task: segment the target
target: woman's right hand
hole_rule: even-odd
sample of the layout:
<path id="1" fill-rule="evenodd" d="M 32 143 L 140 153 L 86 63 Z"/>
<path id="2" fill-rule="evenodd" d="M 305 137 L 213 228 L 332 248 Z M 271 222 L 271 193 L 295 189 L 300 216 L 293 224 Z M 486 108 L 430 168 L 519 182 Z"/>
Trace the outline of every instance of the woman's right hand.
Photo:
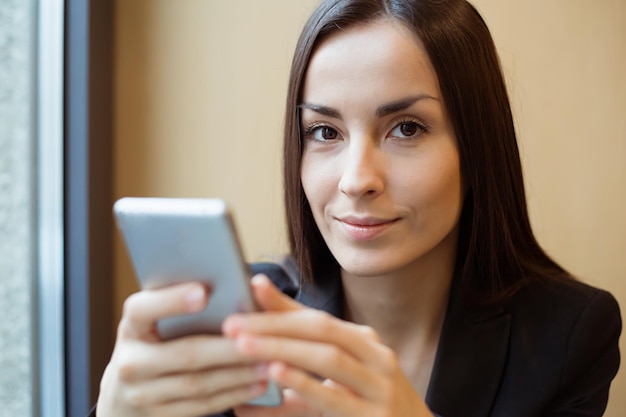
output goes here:
<path id="1" fill-rule="evenodd" d="M 195 312 L 204 309 L 210 297 L 206 288 L 198 283 L 188 283 L 152 290 L 145 290 L 130 296 L 124 304 L 123 316 L 119 324 L 114 352 L 102 378 L 96 413 L 98 417 L 193 417 L 221 412 L 239 404 L 246 402 L 263 393 L 266 387 L 264 366 L 255 363 L 238 353 L 233 341 L 220 335 L 197 335 L 161 342 L 156 332 L 156 321 L 162 318 Z"/>

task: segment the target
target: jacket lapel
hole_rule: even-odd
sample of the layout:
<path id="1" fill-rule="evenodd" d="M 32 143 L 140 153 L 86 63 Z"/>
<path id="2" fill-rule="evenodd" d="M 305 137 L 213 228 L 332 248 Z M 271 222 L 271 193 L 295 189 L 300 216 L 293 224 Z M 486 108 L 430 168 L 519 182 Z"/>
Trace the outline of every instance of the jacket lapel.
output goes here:
<path id="1" fill-rule="evenodd" d="M 510 332 L 511 316 L 498 308 L 471 310 L 464 306 L 458 292 L 453 290 L 441 334 L 437 353 L 426 398 L 426 402 L 434 412 L 443 416 L 485 417 L 490 414 L 503 374 L 507 358 Z"/>
<path id="2" fill-rule="evenodd" d="M 343 298 L 343 291 L 340 277 L 331 275 L 321 279 L 317 278 L 314 284 L 309 282 L 302 282 L 295 297 L 296 300 L 307 306 L 326 311 L 336 317 L 343 318 L 344 313 Z"/>

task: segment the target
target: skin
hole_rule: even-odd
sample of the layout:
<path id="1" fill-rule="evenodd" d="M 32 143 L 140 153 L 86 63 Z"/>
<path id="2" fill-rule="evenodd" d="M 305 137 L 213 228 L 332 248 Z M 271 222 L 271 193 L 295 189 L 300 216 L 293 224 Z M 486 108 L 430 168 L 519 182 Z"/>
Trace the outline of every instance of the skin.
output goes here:
<path id="1" fill-rule="evenodd" d="M 302 132 L 306 132 L 301 180 L 319 229 L 339 263 L 345 294 L 347 321 L 304 306 L 280 293 L 265 276 L 252 279 L 252 292 L 263 313 L 231 315 L 223 324 L 223 336 L 196 335 L 162 343 L 154 332 L 157 319 L 200 310 L 210 301 L 210 294 L 196 282 L 137 293 L 126 301 L 113 356 L 103 376 L 97 412 L 98 417 L 178 417 L 206 415 L 234 407 L 238 417 L 335 417 L 431 416 L 424 400 L 446 306 L 456 252 L 457 226 L 462 204 L 462 188 L 456 142 L 442 102 L 436 76 L 418 40 L 398 22 L 384 20 L 343 30 L 323 41 L 315 51 L 305 77 L 302 111 Z M 278 408 L 268 408 L 240 405 L 263 392 L 269 378 L 284 388 L 284 403 Z"/>

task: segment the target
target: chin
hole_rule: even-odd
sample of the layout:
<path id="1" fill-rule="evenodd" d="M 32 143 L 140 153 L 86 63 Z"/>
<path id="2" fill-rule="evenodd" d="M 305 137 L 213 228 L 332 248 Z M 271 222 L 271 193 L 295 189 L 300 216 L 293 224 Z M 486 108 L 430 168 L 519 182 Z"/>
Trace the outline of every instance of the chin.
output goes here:
<path id="1" fill-rule="evenodd" d="M 349 274 L 354 276 L 369 277 L 381 276 L 393 273 L 401 269 L 405 264 L 401 262 L 396 262 L 388 257 L 384 256 L 379 256 L 368 254 L 361 254 L 360 256 L 344 257 L 336 257 L 341 268 Z"/>
<path id="2" fill-rule="evenodd" d="M 364 278 L 380 276 L 387 274 L 390 271 L 383 269 L 379 269 L 365 268 L 361 265 L 357 266 L 348 265 L 347 268 L 340 264 L 341 268 L 347 273 L 352 276 L 364 277 Z"/>
<path id="3" fill-rule="evenodd" d="M 416 242 L 390 246 L 383 248 L 377 247 L 367 248 L 347 248 L 343 247 L 332 253 L 342 269 L 350 275 L 364 277 L 377 277 L 398 274 L 408 274 L 419 273 L 425 269 L 429 269 L 436 265 L 454 263 L 456 244 L 454 240 L 443 239 L 451 244 L 440 244 L 433 247 Z"/>

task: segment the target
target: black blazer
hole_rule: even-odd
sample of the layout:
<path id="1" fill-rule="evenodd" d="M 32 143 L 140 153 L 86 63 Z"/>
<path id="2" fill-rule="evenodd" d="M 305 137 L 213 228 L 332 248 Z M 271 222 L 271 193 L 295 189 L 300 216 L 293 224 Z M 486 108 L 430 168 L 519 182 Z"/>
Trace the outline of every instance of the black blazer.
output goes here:
<path id="1" fill-rule="evenodd" d="M 433 412 L 444 417 L 536 417 L 559 416 L 594 417 L 602 415 L 606 406 L 610 384 L 619 367 L 620 358 L 618 342 L 621 331 L 621 320 L 618 304 L 611 294 L 576 281 L 558 282 L 530 283 L 501 306 L 484 308 L 468 308 L 460 300 L 459 286 L 454 282 L 425 402 Z M 267 274 L 281 290 L 304 304 L 324 310 L 338 317 L 343 317 L 343 298 L 340 281 L 336 279 L 301 287 L 279 267 L 273 264 L 254 264 L 253 272 Z M 232 416 L 232 412 L 213 416 Z"/>

